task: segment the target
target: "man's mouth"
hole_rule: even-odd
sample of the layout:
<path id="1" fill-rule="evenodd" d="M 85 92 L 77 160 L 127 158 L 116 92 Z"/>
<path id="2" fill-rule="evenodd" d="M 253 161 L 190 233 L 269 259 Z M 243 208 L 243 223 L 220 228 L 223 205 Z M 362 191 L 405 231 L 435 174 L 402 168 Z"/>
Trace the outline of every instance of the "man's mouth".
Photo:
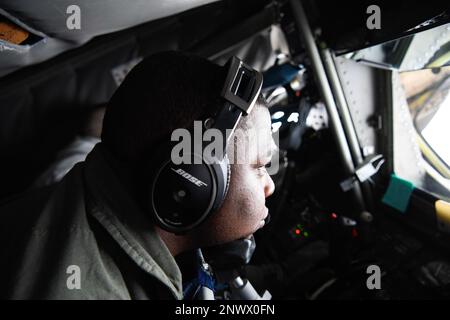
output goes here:
<path id="1" fill-rule="evenodd" d="M 262 228 L 263 227 L 270 222 L 270 215 L 268 210 L 266 207 L 266 213 L 261 221 L 260 220 L 259 228 Z"/>
<path id="2" fill-rule="evenodd" d="M 265 220 L 261 220 L 259 224 L 258 229 L 259 229 L 263 227 L 264 227 L 265 223 Z"/>

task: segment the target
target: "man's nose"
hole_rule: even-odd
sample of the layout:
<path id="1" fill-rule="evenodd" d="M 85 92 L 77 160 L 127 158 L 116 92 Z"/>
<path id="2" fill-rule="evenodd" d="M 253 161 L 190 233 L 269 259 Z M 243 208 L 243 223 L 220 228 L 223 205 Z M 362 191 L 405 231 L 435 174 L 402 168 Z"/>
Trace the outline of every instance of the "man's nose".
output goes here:
<path id="1" fill-rule="evenodd" d="M 268 174 L 266 174 L 266 181 L 264 189 L 265 196 L 266 198 L 273 194 L 275 189 L 275 185 L 270 175 Z"/>

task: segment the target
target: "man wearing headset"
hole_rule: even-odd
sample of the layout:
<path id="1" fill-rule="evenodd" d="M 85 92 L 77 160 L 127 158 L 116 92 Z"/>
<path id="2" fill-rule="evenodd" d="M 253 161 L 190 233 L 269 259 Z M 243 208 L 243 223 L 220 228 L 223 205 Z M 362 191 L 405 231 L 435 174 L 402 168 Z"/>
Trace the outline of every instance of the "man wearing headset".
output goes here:
<path id="1" fill-rule="evenodd" d="M 0 297 L 11 299 L 183 299 L 182 277 L 175 258 L 182 253 L 197 248 L 213 246 L 248 237 L 263 226 L 268 213 L 264 200 L 274 192 L 274 185 L 265 168 L 271 159 L 271 153 L 275 147 L 271 133 L 270 116 L 260 92 L 262 76 L 235 58 L 222 68 L 200 57 L 174 52 L 163 52 L 149 57 L 134 68 L 116 92 L 108 104 L 103 124 L 102 140 L 87 157 L 86 161 L 76 165 L 60 183 L 22 196 L 2 206 L 0 265 Z M 224 146 L 225 151 L 236 143 L 248 149 L 248 162 L 231 164 L 223 157 L 196 165 L 188 164 L 174 165 L 170 160 L 171 134 L 177 128 L 192 129 L 192 125 L 197 119 L 223 132 L 227 129 L 255 130 L 259 148 L 251 148 L 256 142 L 253 135 L 247 139 L 231 137 Z M 192 181 L 202 181 L 202 189 Z"/>

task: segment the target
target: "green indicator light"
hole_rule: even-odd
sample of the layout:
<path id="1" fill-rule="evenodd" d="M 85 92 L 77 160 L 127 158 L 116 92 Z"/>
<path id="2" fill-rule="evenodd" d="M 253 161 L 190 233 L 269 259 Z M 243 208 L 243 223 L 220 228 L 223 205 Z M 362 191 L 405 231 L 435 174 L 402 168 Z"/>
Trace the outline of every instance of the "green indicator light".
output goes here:
<path id="1" fill-rule="evenodd" d="M 303 234 L 304 234 L 304 237 L 308 237 L 309 235 L 309 233 L 305 231 Z"/>

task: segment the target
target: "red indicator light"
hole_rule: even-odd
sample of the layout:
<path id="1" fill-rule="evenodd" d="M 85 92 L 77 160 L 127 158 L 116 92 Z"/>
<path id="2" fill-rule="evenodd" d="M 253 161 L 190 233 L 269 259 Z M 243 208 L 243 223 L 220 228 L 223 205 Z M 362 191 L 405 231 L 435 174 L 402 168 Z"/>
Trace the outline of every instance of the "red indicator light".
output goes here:
<path id="1" fill-rule="evenodd" d="M 336 213 L 332 213 L 331 216 L 333 219 L 337 219 L 337 214 Z"/>
<path id="2" fill-rule="evenodd" d="M 299 235 L 301 231 L 298 229 L 296 229 L 295 232 L 296 235 Z"/>

